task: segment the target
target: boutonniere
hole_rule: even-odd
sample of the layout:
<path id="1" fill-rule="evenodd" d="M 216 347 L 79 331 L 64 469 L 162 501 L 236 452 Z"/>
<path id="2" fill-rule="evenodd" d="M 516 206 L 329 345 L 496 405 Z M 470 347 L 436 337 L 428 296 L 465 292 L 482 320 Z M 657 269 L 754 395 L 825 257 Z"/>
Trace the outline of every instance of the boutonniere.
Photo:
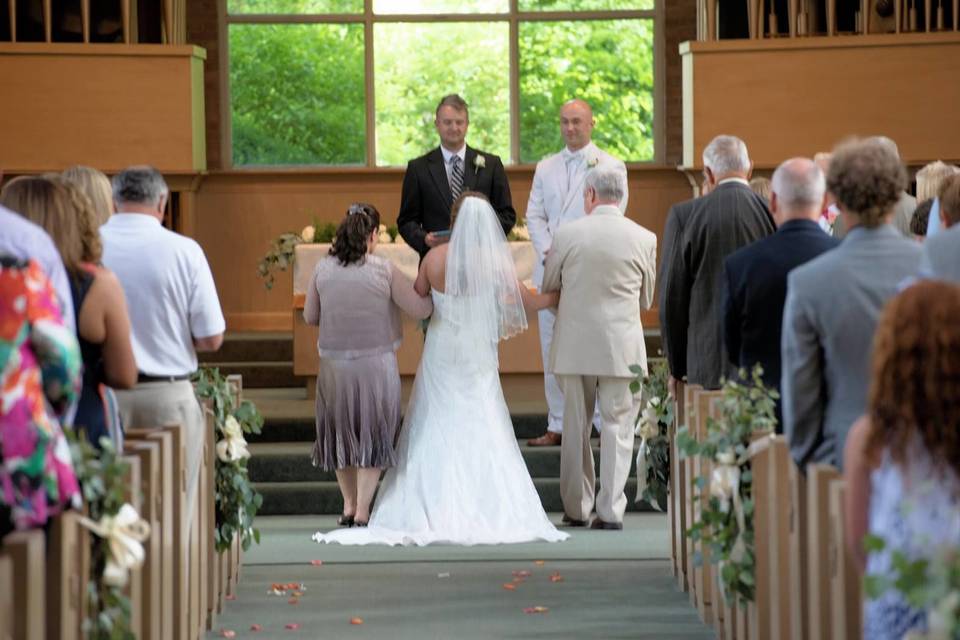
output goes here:
<path id="1" fill-rule="evenodd" d="M 481 154 L 477 154 L 474 159 L 473 162 L 475 170 L 475 176 L 478 172 L 478 171 L 486 166 L 486 162 L 485 157 Z"/>
<path id="2" fill-rule="evenodd" d="M 588 169 L 592 169 L 596 167 L 597 166 L 599 162 L 598 158 L 594 157 L 589 159 L 588 158 L 586 165 Z"/>

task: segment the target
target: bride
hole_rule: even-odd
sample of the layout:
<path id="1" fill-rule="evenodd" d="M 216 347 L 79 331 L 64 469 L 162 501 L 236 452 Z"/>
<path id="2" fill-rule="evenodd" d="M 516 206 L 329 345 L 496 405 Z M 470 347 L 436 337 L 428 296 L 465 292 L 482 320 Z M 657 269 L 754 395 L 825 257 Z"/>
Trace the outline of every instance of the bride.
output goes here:
<path id="1" fill-rule="evenodd" d="M 557 530 L 547 517 L 521 455 L 499 381 L 497 343 L 527 329 L 525 309 L 532 311 L 557 305 L 557 294 L 532 294 L 519 282 L 505 236 L 490 204 L 479 194 L 465 194 L 451 216 L 452 234 L 449 243 L 435 247 L 425 257 L 415 285 L 420 295 L 432 294 L 434 310 L 397 448 L 397 465 L 386 473 L 368 526 L 314 534 L 314 541 L 348 544 L 424 545 L 434 543 L 470 545 L 565 540 L 569 535 Z"/>

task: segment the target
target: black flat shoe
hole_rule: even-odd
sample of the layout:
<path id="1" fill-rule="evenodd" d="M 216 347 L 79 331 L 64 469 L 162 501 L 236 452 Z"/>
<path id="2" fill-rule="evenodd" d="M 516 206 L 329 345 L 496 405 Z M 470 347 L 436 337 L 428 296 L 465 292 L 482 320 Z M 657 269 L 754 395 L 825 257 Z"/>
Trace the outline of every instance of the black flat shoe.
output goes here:
<path id="1" fill-rule="evenodd" d="M 567 514 L 564 514 L 561 521 L 563 526 L 564 525 L 571 527 L 583 527 L 587 526 L 587 522 L 584 520 L 580 520 L 569 517 Z"/>
<path id="2" fill-rule="evenodd" d="M 363 528 L 368 526 L 368 522 L 358 520 L 354 520 L 352 526 L 357 527 Z"/>
<path id="3" fill-rule="evenodd" d="M 338 517 L 337 522 L 338 525 L 343 526 L 350 527 L 354 525 L 354 515 L 345 515 L 345 514 Z"/>

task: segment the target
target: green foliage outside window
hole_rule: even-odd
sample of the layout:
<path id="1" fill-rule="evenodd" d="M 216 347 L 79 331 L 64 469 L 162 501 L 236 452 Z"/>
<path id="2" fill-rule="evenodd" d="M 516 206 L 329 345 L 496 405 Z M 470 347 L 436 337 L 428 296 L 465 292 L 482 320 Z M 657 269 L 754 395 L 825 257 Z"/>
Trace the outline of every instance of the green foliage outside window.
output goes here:
<path id="1" fill-rule="evenodd" d="M 232 14 L 285 14 L 362 13 L 364 8 L 364 0 L 228 0 L 228 12 Z"/>

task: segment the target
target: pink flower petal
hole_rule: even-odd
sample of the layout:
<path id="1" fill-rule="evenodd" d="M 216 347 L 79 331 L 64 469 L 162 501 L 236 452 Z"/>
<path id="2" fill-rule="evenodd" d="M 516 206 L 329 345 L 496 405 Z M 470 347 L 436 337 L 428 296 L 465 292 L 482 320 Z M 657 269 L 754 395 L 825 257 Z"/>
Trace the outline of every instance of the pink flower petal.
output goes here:
<path id="1" fill-rule="evenodd" d="M 301 626 L 299 623 L 288 623 L 286 624 L 285 625 L 285 629 L 288 630 L 299 630 Z"/>
<path id="2" fill-rule="evenodd" d="M 323 565 L 323 561 L 321 560 L 311 560 L 311 565 L 317 567 L 318 567 Z"/>

